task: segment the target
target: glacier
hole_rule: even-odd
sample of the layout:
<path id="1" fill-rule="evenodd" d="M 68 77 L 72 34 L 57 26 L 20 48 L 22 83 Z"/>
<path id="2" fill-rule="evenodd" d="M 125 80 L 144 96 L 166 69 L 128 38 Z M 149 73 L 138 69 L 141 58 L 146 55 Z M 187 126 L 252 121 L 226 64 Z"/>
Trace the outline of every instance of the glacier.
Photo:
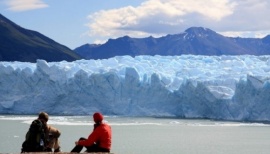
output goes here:
<path id="1" fill-rule="evenodd" d="M 179 117 L 182 118 L 204 118 L 222 120 L 247 121 L 270 121 L 270 56 L 253 56 L 249 55 L 235 56 L 206 56 L 183 55 L 179 56 L 138 56 L 134 57 L 126 56 L 120 56 L 108 59 L 98 60 L 80 60 L 72 62 L 60 61 L 62 62 L 47 62 L 43 60 L 39 60 L 35 63 L 19 62 L 0 62 L 0 114 L 36 114 L 41 111 L 45 111 L 52 115 L 89 115 L 94 112 L 99 111 L 106 115 L 127 116 Z"/>

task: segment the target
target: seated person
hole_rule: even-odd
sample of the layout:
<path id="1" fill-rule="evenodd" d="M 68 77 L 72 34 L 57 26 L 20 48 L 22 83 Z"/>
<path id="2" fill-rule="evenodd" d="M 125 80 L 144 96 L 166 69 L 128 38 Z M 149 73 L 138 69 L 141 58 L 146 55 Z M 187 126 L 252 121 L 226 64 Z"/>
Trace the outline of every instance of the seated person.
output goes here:
<path id="1" fill-rule="evenodd" d="M 76 145 L 72 150 L 71 152 L 75 152 L 80 153 L 84 146 L 87 149 L 86 152 L 110 152 L 111 146 L 111 127 L 107 124 L 102 122 L 103 118 L 103 116 L 102 114 L 97 112 L 93 114 L 93 119 L 95 123 L 93 132 L 89 135 L 87 139 L 85 138 L 80 138 L 79 141 L 76 141 L 75 144 Z"/>

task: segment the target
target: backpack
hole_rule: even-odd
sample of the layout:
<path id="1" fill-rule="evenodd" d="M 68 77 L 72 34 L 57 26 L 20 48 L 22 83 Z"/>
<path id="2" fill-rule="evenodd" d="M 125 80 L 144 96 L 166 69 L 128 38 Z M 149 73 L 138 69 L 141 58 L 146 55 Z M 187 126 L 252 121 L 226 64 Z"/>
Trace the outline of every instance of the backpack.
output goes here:
<path id="1" fill-rule="evenodd" d="M 44 151 L 46 146 L 45 143 L 45 127 L 41 121 L 37 119 L 38 120 L 34 120 L 30 126 L 30 127 L 26 135 L 25 140 L 22 145 L 22 152 L 40 152 Z"/>

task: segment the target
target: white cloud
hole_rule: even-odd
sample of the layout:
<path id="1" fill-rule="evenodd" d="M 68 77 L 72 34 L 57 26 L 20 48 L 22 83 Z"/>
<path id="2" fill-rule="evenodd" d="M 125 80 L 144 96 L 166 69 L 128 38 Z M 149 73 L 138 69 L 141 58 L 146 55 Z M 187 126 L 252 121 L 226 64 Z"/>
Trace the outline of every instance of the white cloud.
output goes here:
<path id="1" fill-rule="evenodd" d="M 7 9 L 15 12 L 27 11 L 30 10 L 44 8 L 49 6 L 41 0 L 7 0 L 5 1 L 9 8 Z"/>
<path id="2" fill-rule="evenodd" d="M 148 0 L 143 3 L 139 6 L 135 7 L 129 6 L 117 9 L 107 10 L 103 10 L 95 13 L 89 16 L 90 22 L 88 25 L 90 29 L 89 33 L 91 37 L 92 36 L 119 37 L 119 36 L 128 35 L 138 37 L 152 35 L 156 36 L 157 35 L 172 33 L 176 33 L 185 28 L 192 26 L 196 26 L 207 21 L 219 22 L 221 20 L 225 17 L 231 15 L 236 4 L 235 2 L 231 2 L 227 0 L 209 0 L 205 1 L 199 0 L 188 0 L 190 1 L 182 0 Z"/>
<path id="3" fill-rule="evenodd" d="M 270 34 L 270 30 L 266 31 L 234 31 L 218 32 L 221 34 L 225 36 L 232 37 L 236 37 L 251 38 L 261 38 L 265 37 Z"/>
<path id="4" fill-rule="evenodd" d="M 232 32 L 240 34 L 246 31 L 254 32 L 259 31 L 270 31 L 270 21 L 268 15 L 270 12 L 270 4 L 269 0 L 190 0 L 148 0 L 137 6 L 130 6 L 109 10 L 102 10 L 88 16 L 90 21 L 87 25 L 89 28 L 89 36 L 95 38 L 103 40 L 106 38 L 114 38 L 126 35 L 133 37 L 145 37 L 151 35 L 156 36 L 179 33 L 192 26 L 199 26 L 209 28 L 217 32 L 226 33 Z"/>

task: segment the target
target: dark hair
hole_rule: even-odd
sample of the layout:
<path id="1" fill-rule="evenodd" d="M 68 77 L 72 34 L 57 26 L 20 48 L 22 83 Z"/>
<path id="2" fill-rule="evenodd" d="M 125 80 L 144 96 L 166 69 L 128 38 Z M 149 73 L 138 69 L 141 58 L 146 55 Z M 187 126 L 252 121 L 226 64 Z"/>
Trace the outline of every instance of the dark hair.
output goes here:
<path id="1" fill-rule="evenodd" d="M 49 117 L 47 113 L 45 112 L 40 112 L 38 118 L 38 119 L 42 119 L 46 121 L 46 123 L 49 119 Z"/>

